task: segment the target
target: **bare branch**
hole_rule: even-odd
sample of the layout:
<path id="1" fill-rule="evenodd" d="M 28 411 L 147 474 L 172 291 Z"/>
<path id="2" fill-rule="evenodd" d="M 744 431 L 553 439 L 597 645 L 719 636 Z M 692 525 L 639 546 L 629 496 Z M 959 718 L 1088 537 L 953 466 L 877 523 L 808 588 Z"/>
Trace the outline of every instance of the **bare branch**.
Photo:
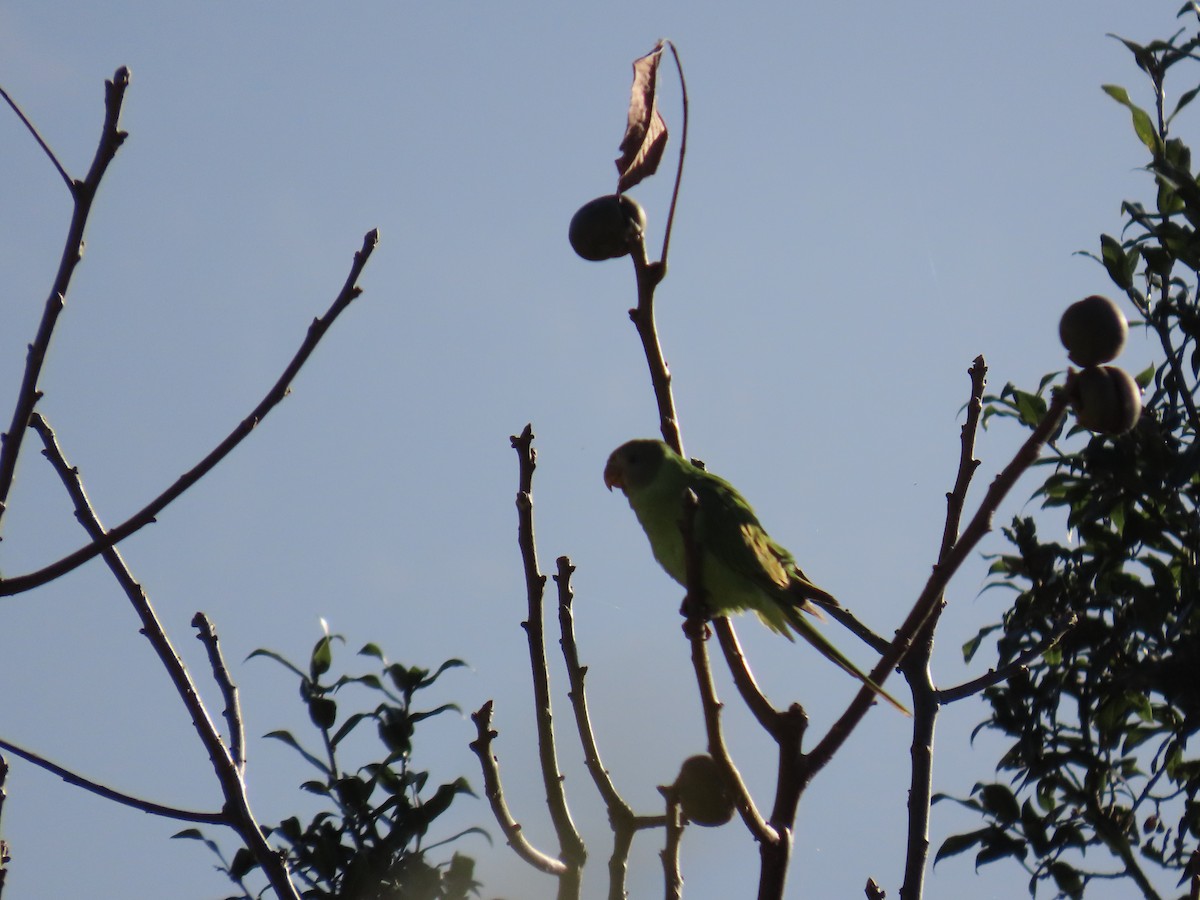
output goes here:
<path id="1" fill-rule="evenodd" d="M 630 249 L 635 271 L 638 296 L 638 306 L 628 313 L 637 330 L 643 346 L 659 411 L 660 430 L 664 441 L 683 457 L 683 444 L 671 389 L 671 378 L 658 337 L 654 314 L 654 291 L 666 273 L 663 263 L 648 263 L 643 237 L 639 237 Z"/>
<path id="2" fill-rule="evenodd" d="M 680 145 L 676 173 L 668 216 L 666 223 L 660 261 L 664 274 L 666 266 L 670 240 L 677 203 L 679 196 L 687 144 L 689 116 L 689 108 L 687 88 L 680 58 L 676 47 L 672 41 L 666 40 L 666 44 L 671 50 L 676 66 L 681 88 L 682 116 Z"/>
<path id="3" fill-rule="evenodd" d="M 577 879 L 586 859 L 586 849 L 571 816 L 566 797 L 564 779 L 558 764 L 554 733 L 548 667 L 545 649 L 543 598 L 546 577 L 539 570 L 534 532 L 532 482 L 536 461 L 531 424 L 527 425 L 521 434 L 510 438 L 512 447 L 517 451 L 519 462 L 519 488 L 516 501 L 518 512 L 518 541 L 523 562 L 527 592 L 528 614 L 522 625 L 526 632 L 532 672 L 540 765 L 550 813 L 560 844 L 564 862 Z"/>
<path id="4" fill-rule="evenodd" d="M 237 686 L 233 683 L 219 645 L 219 640 L 211 620 L 203 612 L 197 612 L 193 618 L 191 625 L 198 630 L 197 637 L 205 647 L 215 679 L 222 693 L 224 700 L 224 714 L 229 730 L 229 748 L 235 766 L 244 774 L 245 770 L 245 743 L 244 726 L 239 703 Z"/>
<path id="5" fill-rule="evenodd" d="M 468 745 L 480 760 L 486 795 L 494 815 L 504 834 L 508 843 L 521 858 L 535 868 L 547 874 L 563 877 L 569 868 L 563 861 L 554 858 L 536 849 L 524 836 L 521 825 L 514 819 L 505 801 L 501 784 L 498 761 L 492 752 L 491 743 L 499 734 L 491 728 L 493 703 L 490 699 L 470 717 L 477 727 L 477 739 Z"/>
<path id="6" fill-rule="evenodd" d="M 1041 423 L 1031 434 L 1009 463 L 992 482 L 978 510 L 943 564 L 936 565 L 927 583 L 888 651 L 869 675 L 880 686 L 905 656 L 922 627 L 941 601 L 946 585 L 990 528 L 995 511 L 1021 475 L 1036 461 L 1045 442 L 1059 428 L 1068 404 L 1068 397 L 1074 376 L 1073 372 L 1063 387 L 1057 391 Z M 824 767 L 848 737 L 874 702 L 873 690 L 863 687 L 848 708 L 805 760 L 814 773 Z"/>
<path id="7" fill-rule="evenodd" d="M 102 552 L 106 563 L 129 599 L 142 624 L 142 632 L 150 642 L 187 709 L 197 733 L 208 754 L 225 799 L 225 822 L 239 834 L 279 897 L 299 900 L 299 895 L 290 878 L 285 857 L 274 850 L 267 841 L 251 810 L 244 780 L 217 731 L 187 670 L 174 648 L 142 587 L 136 582 L 116 547 L 107 546 Z M 30 423 L 42 439 L 45 456 L 49 459 L 72 499 L 78 520 L 94 542 L 103 542 L 106 533 L 87 497 L 77 470 L 68 464 L 51 429 L 41 416 L 34 413 Z"/>
<path id="8" fill-rule="evenodd" d="M 944 589 L 917 636 L 911 651 L 901 662 L 900 670 L 908 682 L 913 695 L 914 717 L 910 755 L 911 761 L 905 875 L 900 891 L 900 900 L 918 900 L 923 896 L 929 846 L 928 830 L 932 789 L 933 743 L 937 715 L 942 701 L 935 688 L 929 666 L 933 648 L 934 631 L 945 603 Z M 960 434 L 960 457 L 954 486 L 947 495 L 947 513 L 938 556 L 938 568 L 944 565 L 957 541 L 967 490 L 980 462 L 974 456 L 974 446 L 981 414 L 987 367 L 983 356 L 977 356 L 968 372 L 971 384 L 967 415 Z"/>
<path id="9" fill-rule="evenodd" d="M 957 541 L 967 492 L 980 461 L 974 457 L 975 442 L 982 411 L 982 401 L 986 383 L 987 367 L 985 358 L 981 355 L 976 357 L 968 371 L 971 383 L 970 397 L 966 409 L 967 414 L 960 435 L 960 458 L 955 483 L 947 498 L 947 515 L 939 555 L 939 562 L 944 561 Z"/>
<path id="10" fill-rule="evenodd" d="M 58 164 L 72 191 L 74 208 L 59 264 L 34 341 L 28 347 L 25 369 L 8 432 L 0 436 L 0 525 L 4 517 L 20 451 L 32 412 L 42 396 L 38 386 L 43 364 L 58 317 L 62 310 L 73 273 L 83 254 L 85 229 L 96 191 L 110 163 L 127 135 L 118 125 L 124 95 L 129 83 L 129 70 L 123 67 L 117 70 L 112 80 L 106 82 L 106 115 L 97 149 L 86 179 L 81 182 L 72 181 Z M 28 127 L 32 128 L 17 109 Z"/>
<path id="11" fill-rule="evenodd" d="M 943 705 L 976 695 L 987 688 L 1007 680 L 1055 646 L 1078 622 L 1077 617 L 1073 613 L 1062 621 L 1054 631 L 1035 646 L 1027 649 L 1006 665 L 988 672 L 974 679 L 956 686 L 935 691 L 935 698 L 939 704 Z"/>
<path id="12" fill-rule="evenodd" d="M 557 558 L 557 573 L 554 578 L 558 588 L 560 629 L 562 636 L 561 644 L 569 682 L 569 693 L 587 768 L 605 804 L 613 834 L 613 849 L 608 862 L 610 900 L 626 900 L 627 864 L 633 838 L 638 830 L 664 826 L 667 822 L 664 816 L 638 816 L 620 795 L 601 759 L 587 706 L 585 683 L 588 667 L 580 664 L 573 622 L 573 592 L 569 583 L 574 567 L 567 556 Z"/>
<path id="13" fill-rule="evenodd" d="M 608 891 L 608 900 L 627 900 L 628 860 L 634 837 L 638 829 L 633 825 L 632 820 L 611 821 L 613 836 L 613 848 L 608 861 L 609 884 Z"/>
<path id="14" fill-rule="evenodd" d="M 85 563 L 154 521 L 159 513 L 209 472 L 252 432 L 271 410 L 287 396 L 292 381 L 337 318 L 361 292 L 356 282 L 378 241 L 377 229 L 366 234 L 361 250 L 356 252 L 350 272 L 341 291 L 325 314 L 312 322 L 301 346 L 276 383 L 249 415 L 211 452 L 167 489 L 143 508 L 121 524 L 107 531 L 105 535 L 54 563 L 28 574 L 0 580 L 0 596 L 10 596 L 27 591 L 53 580 Z"/>
<path id="15" fill-rule="evenodd" d="M 666 835 L 663 849 L 660 853 L 664 874 L 664 897 L 668 900 L 683 900 L 683 879 L 680 867 L 680 852 L 684 827 L 681 806 L 677 799 L 668 799 L 667 803 L 666 826 Z"/>
<path id="16" fill-rule="evenodd" d="M 861 621 L 845 605 L 831 606 L 816 601 L 823 612 L 836 621 L 878 653 L 882 654 L 890 646 L 891 641 L 878 634 Z"/>
<path id="17" fill-rule="evenodd" d="M 586 765 L 605 804 L 611 822 L 634 818 L 633 810 L 620 795 L 601 759 L 588 711 L 585 688 L 585 679 L 588 669 L 580 664 L 573 626 L 573 596 L 570 581 L 574 568 L 567 556 L 557 558 L 557 573 L 554 578 L 558 588 L 559 620 L 562 637 L 562 649 L 569 682 L 569 697 L 571 701 Z"/>
<path id="18" fill-rule="evenodd" d="M 729 617 L 722 616 L 712 619 L 713 628 L 717 636 L 736 687 L 743 700 L 764 730 L 777 739 L 779 733 L 781 713 L 769 701 L 758 686 L 741 646 L 732 622 Z"/>
<path id="19" fill-rule="evenodd" d="M 10 855 L 7 843 L 0 838 L 0 895 L 2 895 L 6 880 L 8 863 L 10 862 Z M 6 760 L 0 755 L 0 824 L 2 824 L 2 817 L 4 802 L 6 798 L 5 785 L 9 769 Z"/>
<path id="20" fill-rule="evenodd" d="M 59 777 L 65 782 L 101 797 L 149 814 L 176 820 L 205 824 L 230 825 L 228 818 L 221 812 L 200 812 L 167 806 L 138 798 L 112 789 L 84 777 L 4 739 L 0 739 L 0 748 Z"/>

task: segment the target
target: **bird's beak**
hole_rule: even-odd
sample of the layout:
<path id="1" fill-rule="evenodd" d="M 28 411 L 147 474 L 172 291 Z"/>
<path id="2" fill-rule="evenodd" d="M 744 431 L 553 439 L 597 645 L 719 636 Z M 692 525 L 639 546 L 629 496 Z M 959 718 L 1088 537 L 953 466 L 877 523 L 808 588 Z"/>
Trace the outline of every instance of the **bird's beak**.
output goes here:
<path id="1" fill-rule="evenodd" d="M 624 485 L 619 466 L 614 461 L 610 459 L 607 464 L 604 471 L 604 482 L 606 487 L 611 491 L 614 486 L 624 489 Z"/>

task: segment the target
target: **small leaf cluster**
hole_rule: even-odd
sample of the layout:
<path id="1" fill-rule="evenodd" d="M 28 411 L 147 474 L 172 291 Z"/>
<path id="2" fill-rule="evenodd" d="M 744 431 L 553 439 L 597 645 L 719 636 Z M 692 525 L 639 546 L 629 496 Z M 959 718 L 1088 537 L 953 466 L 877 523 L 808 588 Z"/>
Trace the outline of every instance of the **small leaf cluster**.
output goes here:
<path id="1" fill-rule="evenodd" d="M 427 847 L 422 843 L 433 822 L 447 810 L 458 795 L 473 793 L 463 777 L 427 792 L 428 774 L 413 767 L 411 762 L 415 729 L 420 722 L 458 708 L 451 703 L 420 711 L 413 706 L 415 695 L 434 684 L 442 672 L 465 664 L 457 659 L 446 660 L 435 671 L 388 662 L 378 645 L 368 643 L 358 653 L 378 661 L 379 671 L 327 680 L 333 666 L 335 643 L 345 643 L 340 635 L 325 634 L 314 646 L 304 670 L 273 650 L 259 649 L 250 655 L 275 660 L 299 678 L 299 692 L 318 740 L 307 746 L 287 730 L 277 730 L 266 735 L 293 748 L 318 774 L 301 785 L 302 789 L 321 798 L 326 807 L 306 823 L 294 815 L 263 831 L 286 846 L 288 862 L 304 898 L 352 898 L 356 900 L 464 900 L 479 893 L 472 859 L 456 852 L 448 862 L 436 864 L 427 859 L 427 851 L 471 833 L 487 834 L 472 828 Z M 227 900 L 248 900 L 265 892 L 265 888 L 254 894 L 246 881 L 258 865 L 244 848 L 227 862 L 218 845 L 195 828 L 175 836 L 202 840 L 221 859 L 219 868 L 242 891 Z M 383 759 L 348 769 L 343 761 L 349 737 L 363 726 L 373 726 L 384 751 Z M 351 686 L 365 688 L 378 699 L 374 706 L 343 715 L 340 694 Z"/>
<path id="2" fill-rule="evenodd" d="M 1184 884 L 1191 876 L 1190 861 L 1200 857 L 1200 754 L 1192 737 L 1200 726 L 1200 426 L 1195 403 L 1200 373 L 1200 306 L 1196 298 L 1200 256 L 1200 191 L 1187 146 L 1168 131 L 1173 117 L 1200 93 L 1200 86 L 1184 92 L 1168 115 L 1163 82 L 1174 65 L 1197 57 L 1200 35 L 1180 33 L 1145 46 L 1122 40 L 1150 81 L 1155 102 L 1152 112 L 1137 106 L 1123 88 L 1105 87 L 1107 93 L 1131 111 L 1135 133 L 1152 157 L 1146 168 L 1154 179 L 1155 204 L 1123 203 L 1125 226 L 1120 238 L 1104 235 L 1097 259 L 1142 318 L 1142 326 L 1162 345 L 1163 361 L 1137 376 L 1138 386 L 1147 390 L 1144 413 L 1130 432 L 1091 435 L 1079 428 L 1055 439 L 1038 492 L 1043 516 L 1017 516 L 1003 532 L 1010 548 L 991 559 L 991 587 L 1010 590 L 1015 598 L 1000 622 L 983 629 L 963 647 L 968 660 L 995 639 L 999 668 L 1051 647 L 984 693 L 992 711 L 979 727 L 1000 734 L 1009 742 L 996 768 L 1001 781 L 977 784 L 969 797 L 955 801 L 981 816 L 984 827 L 946 839 L 938 859 L 975 849 L 976 865 L 1008 858 L 1025 866 L 1031 897 L 1045 884 L 1059 897 L 1081 898 L 1095 880 L 1124 879 L 1133 895 L 1162 898 L 1163 884 Z M 1045 392 L 1059 373 L 1052 373 L 1032 392 L 1009 387 L 991 398 L 984 417 L 1005 417 L 1033 429 L 1046 413 Z M 1065 515 L 1067 540 L 1048 539 L 1042 532 L 1055 514 Z M 1190 3 L 1184 10 L 1200 20 L 1200 8 Z"/>

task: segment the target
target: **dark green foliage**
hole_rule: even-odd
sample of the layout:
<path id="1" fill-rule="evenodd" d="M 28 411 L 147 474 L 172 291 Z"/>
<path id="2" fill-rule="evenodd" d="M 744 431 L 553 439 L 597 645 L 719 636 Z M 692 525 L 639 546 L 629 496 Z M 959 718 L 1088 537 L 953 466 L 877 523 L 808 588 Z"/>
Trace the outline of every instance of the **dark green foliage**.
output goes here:
<path id="1" fill-rule="evenodd" d="M 1180 33 L 1144 46 L 1123 40 L 1150 81 L 1156 106 L 1149 112 L 1137 106 L 1123 88 L 1105 87 L 1107 93 L 1130 110 L 1137 137 L 1149 152 L 1156 197 L 1152 209 L 1131 201 L 1121 207 L 1127 220 L 1120 239 L 1104 235 L 1097 258 L 1162 347 L 1165 361 L 1136 379 L 1147 391 L 1144 415 L 1132 431 L 1118 436 L 1090 436 L 1075 427 L 1056 445 L 1039 495 L 1044 510 L 1065 512 L 1067 530 L 1047 516 L 1063 541 L 1048 540 L 1032 517 L 1017 517 L 1004 532 L 1012 548 L 992 561 L 993 584 L 1015 590 L 1015 601 L 998 625 L 990 626 L 963 647 L 969 659 L 989 635 L 997 637 L 998 666 L 1007 666 L 1063 631 L 1058 644 L 985 693 L 992 713 L 979 727 L 994 730 L 1011 742 L 996 767 L 1004 782 L 976 785 L 971 797 L 955 801 L 980 814 L 986 827 L 947 839 L 938 859 L 974 849 L 977 864 L 1005 858 L 1018 860 L 1030 874 L 1030 895 L 1045 883 L 1059 897 L 1081 898 L 1094 879 L 1128 879 L 1131 897 L 1185 896 L 1193 857 L 1200 859 L 1200 744 L 1192 737 L 1200 726 L 1200 441 L 1195 397 L 1200 366 L 1200 308 L 1195 297 L 1200 255 L 1200 186 L 1190 167 L 1190 149 L 1167 132 L 1171 117 L 1195 97 L 1200 88 L 1184 91 L 1170 116 L 1164 106 L 1166 73 L 1178 62 L 1195 57 L 1200 38 Z M 1046 409 L 1044 393 L 1054 374 L 1031 393 L 1009 387 L 989 401 L 988 416 L 1010 417 L 1032 429 Z M 1200 18 L 1190 3 L 1183 12 Z"/>
<path id="2" fill-rule="evenodd" d="M 330 682 L 321 680 L 332 670 L 334 643 L 343 641 L 339 635 L 326 635 L 314 645 L 306 672 L 274 651 L 259 649 L 250 655 L 274 659 L 300 678 L 300 695 L 319 737 L 319 749 L 309 750 L 287 730 L 266 735 L 292 747 L 319 775 L 300 787 L 322 798 L 327 806 L 305 825 L 295 815 L 266 830 L 274 842 L 286 847 L 293 876 L 304 898 L 352 900 L 466 900 L 478 893 L 473 860 L 456 852 L 448 862 L 433 864 L 422 841 L 434 820 L 445 812 L 458 795 L 472 792 L 462 777 L 426 792 L 428 773 L 413 769 L 410 758 L 416 724 L 457 707 L 449 703 L 424 712 L 413 709 L 414 695 L 433 684 L 446 669 L 464 665 L 460 660 L 449 660 L 434 671 L 387 662 L 379 647 L 369 643 L 359 653 L 379 661 L 380 672 L 355 676 L 343 675 Z M 348 771 L 338 756 L 345 742 L 364 723 L 373 724 L 386 755 L 382 759 Z M 175 836 L 202 840 L 220 859 L 220 868 L 242 891 L 227 900 L 248 900 L 265 892 L 254 894 L 244 881 L 257 865 L 244 848 L 228 863 L 217 845 L 196 829 L 188 829 Z M 352 685 L 372 691 L 379 703 L 340 719 L 338 695 Z M 470 829 L 432 846 L 444 844 L 481 829 Z"/>

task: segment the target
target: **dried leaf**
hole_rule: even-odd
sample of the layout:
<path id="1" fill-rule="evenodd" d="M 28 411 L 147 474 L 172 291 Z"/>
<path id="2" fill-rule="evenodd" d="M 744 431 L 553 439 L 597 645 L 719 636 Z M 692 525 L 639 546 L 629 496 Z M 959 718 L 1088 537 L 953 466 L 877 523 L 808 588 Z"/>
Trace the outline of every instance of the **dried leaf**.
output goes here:
<path id="1" fill-rule="evenodd" d="M 664 152 L 668 135 L 666 125 L 657 107 L 656 87 L 658 67 L 665 47 L 664 41 L 659 41 L 654 50 L 633 62 L 634 75 L 628 112 L 627 128 L 620 145 L 621 155 L 616 161 L 619 176 L 617 192 L 624 192 L 655 172 Z"/>

